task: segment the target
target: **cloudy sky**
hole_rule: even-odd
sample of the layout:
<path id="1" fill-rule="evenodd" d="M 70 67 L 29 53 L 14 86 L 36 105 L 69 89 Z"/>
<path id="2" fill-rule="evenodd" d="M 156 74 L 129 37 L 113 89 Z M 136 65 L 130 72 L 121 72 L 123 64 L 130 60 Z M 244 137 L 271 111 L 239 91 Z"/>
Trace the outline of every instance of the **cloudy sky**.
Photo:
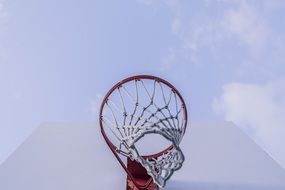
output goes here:
<path id="1" fill-rule="evenodd" d="M 175 85 L 185 97 L 191 121 L 232 121 L 252 138 L 285 168 L 285 74 L 285 22 L 281 19 L 285 18 L 285 0 L 203 0 L 199 1 L 179 0 L 129 0 L 119 1 L 105 0 L 99 1 L 51 0 L 47 1 L 29 0 L 0 0 L 0 148 L 0 163 L 37 127 L 42 123 L 52 121 L 75 122 L 97 122 L 97 111 L 101 98 L 114 83 L 128 76 L 138 74 L 152 74 L 166 79 Z"/>

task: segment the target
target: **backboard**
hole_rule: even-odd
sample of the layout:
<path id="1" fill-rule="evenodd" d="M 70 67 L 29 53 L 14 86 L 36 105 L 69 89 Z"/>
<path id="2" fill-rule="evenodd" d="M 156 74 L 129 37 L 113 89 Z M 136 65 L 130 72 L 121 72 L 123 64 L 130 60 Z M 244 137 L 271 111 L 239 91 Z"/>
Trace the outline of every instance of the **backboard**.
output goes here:
<path id="1" fill-rule="evenodd" d="M 17 190 L 21 189 L 26 190 L 60 190 L 64 189 L 73 190 L 81 189 L 86 190 L 102 189 L 103 190 L 125 189 L 126 185 L 126 174 L 108 149 L 99 131 L 99 126 L 92 124 L 86 124 L 48 123 L 41 126 L 33 132 L 30 136 L 0 167 L 0 189 L 7 190 Z M 206 123 L 208 122 L 198 122 L 189 124 L 189 130 L 185 135 L 181 145 L 185 155 L 186 159 L 183 167 L 173 175 L 167 184 L 165 190 L 187 190 L 191 189 L 200 190 L 213 190 L 217 189 L 222 190 L 230 189 L 249 190 L 264 190 L 266 189 L 277 190 L 285 189 L 285 171 L 266 153 L 236 126 L 228 122 Z"/>

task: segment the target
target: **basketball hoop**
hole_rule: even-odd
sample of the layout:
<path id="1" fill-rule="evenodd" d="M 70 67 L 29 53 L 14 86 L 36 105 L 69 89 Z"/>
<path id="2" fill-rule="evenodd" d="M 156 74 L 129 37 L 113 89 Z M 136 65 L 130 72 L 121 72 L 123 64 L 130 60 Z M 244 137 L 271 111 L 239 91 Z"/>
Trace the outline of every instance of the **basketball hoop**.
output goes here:
<path id="1" fill-rule="evenodd" d="M 164 187 L 167 180 L 172 176 L 173 172 L 181 168 L 184 161 L 184 156 L 179 146 L 186 129 L 187 121 L 187 111 L 185 103 L 181 95 L 173 85 L 162 79 L 154 76 L 144 75 L 138 75 L 123 80 L 111 88 L 103 100 L 100 110 L 100 122 L 101 132 L 105 140 L 113 153 L 127 173 L 127 189 L 134 190 L 156 190 L 160 187 Z M 136 146 L 137 142 L 147 134 L 156 134 L 160 135 L 169 141 L 172 145 L 158 153 L 150 155 L 141 155 Z M 125 156 L 127 159 L 127 163 L 123 162 Z"/>

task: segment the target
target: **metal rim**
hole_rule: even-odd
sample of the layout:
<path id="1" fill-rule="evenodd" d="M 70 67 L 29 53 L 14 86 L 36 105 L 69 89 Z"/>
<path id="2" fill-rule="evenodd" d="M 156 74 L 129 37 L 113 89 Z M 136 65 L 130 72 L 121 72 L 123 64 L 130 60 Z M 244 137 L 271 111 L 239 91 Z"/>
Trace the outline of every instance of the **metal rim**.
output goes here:
<path id="1" fill-rule="evenodd" d="M 133 177 L 129 171 L 128 171 L 126 166 L 118 154 L 119 154 L 116 150 L 117 147 L 110 141 L 105 132 L 104 127 L 102 122 L 103 118 L 103 115 L 102 115 L 104 107 L 110 96 L 116 89 L 124 84 L 134 80 L 148 79 L 149 80 L 155 80 L 164 84 L 167 86 L 177 94 L 181 101 L 184 106 L 183 108 L 185 121 L 185 125 L 186 127 L 187 125 L 188 118 L 186 105 L 184 100 L 182 96 L 176 88 L 171 84 L 167 81 L 158 77 L 150 75 L 135 75 L 122 80 L 116 84 L 108 91 L 103 100 L 100 107 L 99 117 L 100 129 L 103 136 L 106 142 L 111 150 L 122 166 L 128 174 L 132 179 L 135 182 Z M 173 145 L 172 145 L 160 152 L 155 154 L 143 156 L 145 158 L 150 158 L 157 157 L 161 155 L 165 152 L 173 148 Z M 151 183 L 152 179 L 150 179 L 143 188 L 147 188 L 150 183 Z M 186 132 L 187 126 L 185 129 Z"/>

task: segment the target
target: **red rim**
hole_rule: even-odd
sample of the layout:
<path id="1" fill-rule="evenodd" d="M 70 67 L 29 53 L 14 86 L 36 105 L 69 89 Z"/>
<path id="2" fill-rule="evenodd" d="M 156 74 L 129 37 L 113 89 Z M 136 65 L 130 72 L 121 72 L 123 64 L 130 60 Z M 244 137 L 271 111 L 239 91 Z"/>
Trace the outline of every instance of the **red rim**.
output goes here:
<path id="1" fill-rule="evenodd" d="M 185 122 L 185 126 L 187 126 L 187 110 L 185 102 L 182 96 L 176 88 L 171 84 L 165 80 L 155 76 L 147 75 L 137 75 L 135 76 L 129 77 L 119 82 L 111 88 L 105 96 L 102 102 L 100 109 L 99 116 L 99 120 L 101 132 L 105 140 L 109 147 L 124 169 L 131 178 L 136 183 L 131 173 L 128 171 L 126 166 L 122 160 L 119 156 L 119 154 L 116 150 L 116 146 L 109 140 L 104 130 L 104 129 L 102 121 L 103 117 L 102 113 L 103 113 L 104 106 L 108 100 L 108 99 L 113 92 L 114 91 L 119 87 L 126 83 L 134 80 L 147 79 L 151 80 L 155 80 L 164 84 L 174 91 L 177 94 L 181 101 L 183 106 Z M 161 155 L 165 152 L 173 148 L 173 144 L 171 146 L 160 152 L 155 154 L 144 156 L 143 155 L 144 158 L 157 157 Z M 145 186 L 139 188 L 147 188 L 152 181 L 152 179 L 150 179 L 146 184 Z M 135 185 L 138 186 L 138 184 Z"/>

